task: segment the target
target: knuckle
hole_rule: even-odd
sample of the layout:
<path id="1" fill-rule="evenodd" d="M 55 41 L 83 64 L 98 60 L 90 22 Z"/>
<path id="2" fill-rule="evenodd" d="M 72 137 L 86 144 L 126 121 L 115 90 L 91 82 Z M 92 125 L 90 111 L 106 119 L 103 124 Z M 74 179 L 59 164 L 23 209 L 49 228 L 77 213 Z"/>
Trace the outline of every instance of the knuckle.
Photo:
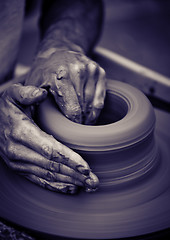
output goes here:
<path id="1" fill-rule="evenodd" d="M 6 147 L 6 153 L 9 159 L 15 159 L 16 158 L 16 154 L 14 144 L 13 144 L 10 142 L 9 142 Z"/>
<path id="2" fill-rule="evenodd" d="M 60 163 L 57 163 L 53 161 L 48 161 L 47 164 L 46 168 L 50 170 L 50 171 L 54 171 L 59 173 L 60 171 Z"/>
<path id="3" fill-rule="evenodd" d="M 83 63 L 76 63 L 74 64 L 73 64 L 71 68 L 72 68 L 73 73 L 78 74 L 81 72 L 84 72 L 85 70 L 85 64 Z"/>
<path id="4" fill-rule="evenodd" d="M 17 140 L 21 139 L 24 134 L 25 130 L 26 132 L 27 130 L 24 126 L 23 128 L 22 122 L 21 120 L 21 122 L 17 124 L 16 122 L 15 125 L 12 129 L 11 132 L 11 134 L 10 134 L 13 139 Z"/>
<path id="5" fill-rule="evenodd" d="M 104 106 L 104 102 L 102 101 L 95 103 L 94 108 L 98 109 L 102 109 Z"/>
<path id="6" fill-rule="evenodd" d="M 76 73 L 79 72 L 79 66 L 76 62 L 75 64 L 70 64 L 70 68 L 72 73 L 74 74 L 78 74 Z"/>
<path id="7" fill-rule="evenodd" d="M 61 173 L 61 167 L 62 169 L 61 164 L 62 163 L 55 163 L 54 166 L 55 172 L 60 173 Z"/>
<path id="8" fill-rule="evenodd" d="M 19 89 L 19 95 L 21 98 L 25 98 L 24 99 L 28 97 L 27 95 L 29 94 L 27 93 L 28 87 L 27 89 L 22 87 L 22 88 Z"/>
<path id="9" fill-rule="evenodd" d="M 106 73 L 104 69 L 101 67 L 99 67 L 100 76 L 103 78 L 107 77 L 106 76 Z"/>
<path id="10" fill-rule="evenodd" d="M 13 128 L 11 132 L 11 136 L 13 139 L 17 139 L 20 134 L 19 135 L 19 131 L 18 128 Z"/>
<path id="11" fill-rule="evenodd" d="M 80 63 L 82 64 L 79 64 L 79 70 L 84 72 L 86 68 L 86 65 L 84 63 Z"/>
<path id="12" fill-rule="evenodd" d="M 46 175 L 46 179 L 49 181 L 53 181 L 54 180 L 54 176 L 52 172 L 48 171 L 47 171 Z"/>
<path id="13" fill-rule="evenodd" d="M 60 80 L 67 77 L 68 73 L 68 69 L 65 67 L 67 66 L 61 65 L 58 69 L 56 73 L 57 75 L 57 80 Z"/>
<path id="14" fill-rule="evenodd" d="M 46 168 L 50 170 L 50 171 L 54 171 L 55 170 L 54 166 L 54 162 L 52 161 L 48 161 L 47 164 Z"/>
<path id="15" fill-rule="evenodd" d="M 92 74 L 93 73 L 95 72 L 97 68 L 97 64 L 94 62 L 90 62 L 88 65 L 89 70 Z"/>
<path id="16" fill-rule="evenodd" d="M 43 144 L 41 148 L 43 155 L 49 159 L 53 158 L 52 157 L 53 152 L 53 148 L 47 144 Z"/>
<path id="17" fill-rule="evenodd" d="M 63 155 L 61 155 L 61 160 L 60 169 L 59 169 L 61 172 L 61 164 L 68 165 L 69 165 L 70 156 L 68 157 L 67 157 Z"/>

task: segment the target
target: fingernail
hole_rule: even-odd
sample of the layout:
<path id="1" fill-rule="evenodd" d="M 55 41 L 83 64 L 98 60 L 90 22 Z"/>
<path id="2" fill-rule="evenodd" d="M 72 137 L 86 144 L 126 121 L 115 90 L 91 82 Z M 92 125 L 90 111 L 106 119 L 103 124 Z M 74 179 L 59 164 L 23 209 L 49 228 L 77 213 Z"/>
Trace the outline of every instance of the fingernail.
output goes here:
<path id="1" fill-rule="evenodd" d="M 36 97 L 40 95 L 41 93 L 40 89 L 37 89 L 33 91 L 31 95 L 34 97 Z"/>
<path id="2" fill-rule="evenodd" d="M 94 184 L 93 180 L 89 178 L 88 177 L 85 181 L 85 184 L 89 187 L 87 188 L 92 188 Z"/>
<path id="3" fill-rule="evenodd" d="M 46 176 L 48 181 L 53 181 L 54 179 L 54 175 L 49 171 L 48 171 Z"/>
<path id="4" fill-rule="evenodd" d="M 59 91 L 58 89 L 57 94 L 61 97 L 63 97 L 63 94 L 60 89 Z"/>
<path id="5" fill-rule="evenodd" d="M 90 125 L 96 124 L 95 123 L 96 119 L 96 112 L 93 110 L 89 115 L 86 120 L 85 123 L 85 124 Z"/>
<path id="6" fill-rule="evenodd" d="M 37 97 L 48 93 L 47 92 L 45 89 L 37 89 L 33 91 L 32 94 L 33 97 Z"/>
<path id="7" fill-rule="evenodd" d="M 90 175 L 91 176 L 85 179 L 85 183 L 86 187 L 92 189 L 96 189 L 97 188 L 99 184 L 99 180 L 96 175 L 95 175 L 91 173 Z"/>
<path id="8" fill-rule="evenodd" d="M 77 170 L 81 173 L 85 175 L 89 175 L 90 170 L 86 168 L 83 166 L 79 165 L 78 167 L 77 165 Z"/>
<path id="9" fill-rule="evenodd" d="M 47 95 L 47 90 L 45 89 L 41 89 L 43 96 L 44 94 Z"/>
<path id="10" fill-rule="evenodd" d="M 77 123 L 82 123 L 82 117 L 79 113 L 78 115 L 74 115 L 72 119 L 71 120 Z"/>

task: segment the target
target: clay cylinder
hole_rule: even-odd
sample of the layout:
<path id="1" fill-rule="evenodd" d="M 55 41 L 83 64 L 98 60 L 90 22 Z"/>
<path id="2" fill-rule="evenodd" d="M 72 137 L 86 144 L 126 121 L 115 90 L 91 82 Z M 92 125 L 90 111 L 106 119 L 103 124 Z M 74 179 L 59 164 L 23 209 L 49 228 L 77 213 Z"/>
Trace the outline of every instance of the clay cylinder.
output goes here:
<path id="1" fill-rule="evenodd" d="M 75 123 L 66 118 L 57 108 L 53 100 L 48 99 L 41 104 L 38 111 L 38 123 L 41 128 L 48 133 L 53 135 L 56 139 L 71 148 L 82 156 L 88 163 L 93 171 L 98 177 L 100 181 L 100 188 L 108 191 L 127 186 L 127 184 L 135 184 L 142 179 L 153 172 L 159 161 L 159 151 L 154 138 L 155 115 L 151 104 L 143 93 L 137 89 L 125 83 L 111 80 L 107 80 L 107 90 L 104 108 L 103 109 L 95 126 L 89 126 Z"/>

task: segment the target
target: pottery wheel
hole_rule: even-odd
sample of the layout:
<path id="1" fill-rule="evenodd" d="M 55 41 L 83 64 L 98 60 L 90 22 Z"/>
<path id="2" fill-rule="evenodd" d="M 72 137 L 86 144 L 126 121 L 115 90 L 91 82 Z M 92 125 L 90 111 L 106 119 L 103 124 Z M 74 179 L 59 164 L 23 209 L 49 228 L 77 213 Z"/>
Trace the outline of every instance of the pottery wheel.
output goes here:
<path id="1" fill-rule="evenodd" d="M 170 118 L 168 114 L 156 110 L 156 114 L 157 120 L 155 133 L 160 148 L 161 160 L 157 165 L 155 171 L 144 179 L 141 179 L 140 183 L 129 186 L 123 190 L 119 189 L 112 192 L 104 192 L 100 190 L 94 193 L 90 193 L 81 192 L 77 195 L 73 196 L 55 193 L 41 188 L 9 170 L 1 161 L 0 172 L 0 217 L 4 218 L 29 229 L 52 235 L 76 238 L 97 239 L 118 238 L 141 235 L 165 229 L 170 227 L 170 150 L 169 145 L 170 139 L 170 135 L 167 130 Z"/>

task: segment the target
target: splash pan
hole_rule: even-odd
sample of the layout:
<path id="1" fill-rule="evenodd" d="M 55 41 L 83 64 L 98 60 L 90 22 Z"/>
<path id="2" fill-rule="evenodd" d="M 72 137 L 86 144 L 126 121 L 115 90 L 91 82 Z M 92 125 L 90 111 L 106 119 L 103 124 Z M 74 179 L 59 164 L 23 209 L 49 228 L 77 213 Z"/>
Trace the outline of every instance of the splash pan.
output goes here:
<path id="1" fill-rule="evenodd" d="M 96 126 L 87 126 L 74 123 L 64 117 L 50 100 L 46 101 L 40 106 L 39 113 L 39 123 L 42 128 L 79 153 L 83 156 L 100 179 L 100 186 L 98 191 L 92 194 L 81 192 L 74 196 L 65 195 L 52 192 L 41 188 L 9 170 L 6 166 L 1 163 L 0 172 L 1 183 L 0 188 L 0 216 L 27 228 L 46 234 L 67 237 L 89 239 L 99 239 L 122 238 L 141 235 L 154 232 L 165 229 L 170 227 L 170 151 L 169 146 L 170 138 L 168 130 L 169 115 L 156 110 L 156 129 L 155 126 L 155 114 L 153 109 L 146 97 L 138 90 L 127 84 L 111 80 L 108 80 L 106 101 L 104 109 Z"/>

